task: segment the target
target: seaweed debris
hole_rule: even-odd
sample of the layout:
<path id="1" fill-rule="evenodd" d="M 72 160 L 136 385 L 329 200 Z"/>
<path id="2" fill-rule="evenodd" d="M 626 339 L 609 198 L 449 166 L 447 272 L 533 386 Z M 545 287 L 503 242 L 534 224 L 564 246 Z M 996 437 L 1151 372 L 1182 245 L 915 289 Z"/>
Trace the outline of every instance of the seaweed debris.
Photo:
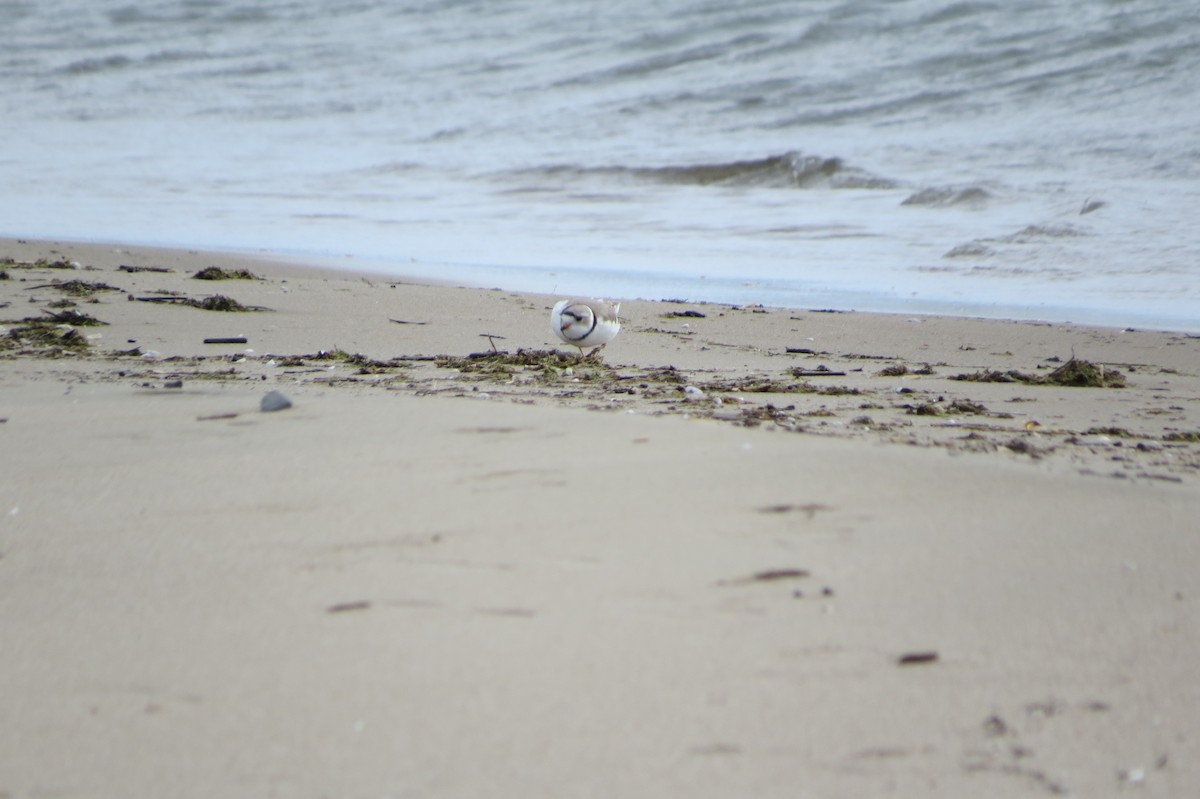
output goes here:
<path id="1" fill-rule="evenodd" d="M 1108 436 L 1120 438 L 1130 438 L 1135 436 L 1128 429 L 1114 426 L 1096 426 L 1084 430 L 1081 435 L 1088 436 Z"/>
<path id="2" fill-rule="evenodd" d="M 948 377 L 953 380 L 977 382 L 1018 382 L 1030 385 L 1051 385 L 1077 387 L 1122 388 L 1126 386 L 1125 376 L 1118 371 L 1086 361 L 1073 358 L 1044 377 L 1026 374 L 1015 370 L 999 371 L 986 370 L 972 374 L 964 374 Z"/>
<path id="3" fill-rule="evenodd" d="M 757 427 L 767 421 L 791 429 L 803 429 L 796 427 L 796 419 L 785 409 L 781 409 L 771 404 L 741 409 L 737 416 L 731 420 L 736 424 L 746 427 Z M 788 406 L 789 410 L 795 406 Z"/>
<path id="4" fill-rule="evenodd" d="M 986 407 L 979 403 L 975 403 L 967 400 L 955 400 L 947 406 L 948 413 L 961 414 L 983 415 L 987 413 Z"/>
<path id="5" fill-rule="evenodd" d="M 193 279 L 204 280 L 262 280 L 247 269 L 226 270 L 216 266 L 210 266 L 200 270 L 193 275 Z"/>
<path id="6" fill-rule="evenodd" d="M 1030 375 L 1014 370 L 1003 371 L 991 370 L 984 370 L 973 374 L 962 374 L 951 376 L 947 379 L 959 381 L 982 382 L 1038 384 L 1042 379 L 1038 376 Z"/>
<path id="7" fill-rule="evenodd" d="M 682 386 L 687 382 L 686 378 L 673 364 L 663 367 L 646 371 L 641 377 L 645 380 L 653 382 L 659 382 L 673 385 Z"/>
<path id="8" fill-rule="evenodd" d="M 218 294 L 206 297 L 201 300 L 188 299 L 185 303 L 204 310 L 226 312 L 246 312 L 268 310 L 259 306 L 247 306 L 230 297 Z"/>
<path id="9" fill-rule="evenodd" d="M 409 365 L 404 358 L 394 358 L 386 361 L 374 359 L 360 353 L 349 353 L 343 350 L 336 349 L 311 354 L 280 356 L 268 356 L 278 359 L 278 364 L 283 367 L 304 367 L 310 362 L 334 362 L 359 367 L 357 374 L 380 374 L 394 369 L 405 368 Z"/>
<path id="10" fill-rule="evenodd" d="M 956 400 L 944 406 L 934 403 L 924 403 L 916 406 L 908 405 L 904 406 L 907 414 L 925 416 L 962 415 L 987 415 L 987 408 L 981 404 L 963 400 Z"/>
<path id="11" fill-rule="evenodd" d="M 578 366 L 579 361 L 578 357 L 553 350 L 534 350 L 518 349 L 516 353 L 510 353 L 506 351 L 474 353 L 465 357 L 441 356 L 434 360 L 439 367 L 457 369 L 465 373 L 471 372 L 482 373 L 510 373 L 518 368 L 533 368 L 545 371 Z M 587 361 L 587 366 L 610 369 L 599 361 Z"/>
<path id="12" fill-rule="evenodd" d="M 16 350 L 18 354 L 35 354 L 53 357 L 66 354 L 78 354 L 88 348 L 88 342 L 73 326 L 60 324 L 52 319 L 31 318 L 23 320 L 24 324 L 20 324 L 9 329 L 0 336 L 0 351 Z"/>
<path id="13" fill-rule="evenodd" d="M 151 272 L 156 273 L 170 273 L 175 270 L 167 267 L 155 266 L 144 266 L 120 265 L 117 270 L 129 273 Z"/>
<path id="14" fill-rule="evenodd" d="M 47 310 L 42 311 L 51 316 L 57 324 L 62 324 L 78 326 L 106 326 L 108 323 L 84 313 L 79 312 L 75 310 L 70 309 L 58 312 Z M 41 322 L 46 320 L 28 318 L 22 321 L 31 322 Z"/>
<path id="15" fill-rule="evenodd" d="M 719 380 L 697 384 L 705 392 L 759 393 L 780 394 L 813 394 L 833 396 L 844 395 L 857 395 L 861 393 L 859 389 L 842 386 L 818 386 L 806 381 L 795 382 L 774 380 L 768 377 L 757 377 L 751 376 L 743 379 Z"/>
<path id="16" fill-rule="evenodd" d="M 789 371 L 793 377 L 799 377 L 842 376 L 846 375 L 846 371 L 838 371 L 830 370 L 825 364 L 820 364 L 814 369 L 807 369 L 800 367 L 792 367 Z"/>
<path id="17" fill-rule="evenodd" d="M 50 288 L 60 291 L 69 296 L 82 297 L 90 297 L 99 291 L 111 291 L 122 292 L 122 289 L 100 282 L 91 282 L 79 280 L 61 281 L 55 280 L 50 283 L 29 287 L 33 289 Z"/>
<path id="18" fill-rule="evenodd" d="M 39 259 L 34 262 L 20 262 L 10 257 L 0 259 L 0 263 L 9 268 L 22 269 L 69 269 L 73 270 L 78 268 L 78 264 L 61 259 L 53 261 L 49 261 L 45 259 Z"/>
<path id="19" fill-rule="evenodd" d="M 144 296 L 134 298 L 140 301 L 147 302 L 157 302 L 194 307 L 204 310 L 226 312 L 248 312 L 267 311 L 271 309 L 261 306 L 253 306 L 245 305 L 232 298 L 220 294 L 209 296 L 199 300 L 181 296 L 166 295 L 162 296 Z"/>
<path id="20" fill-rule="evenodd" d="M 909 368 L 906 364 L 900 363 L 888 366 L 877 372 L 877 375 L 883 377 L 897 377 L 909 375 L 934 375 L 936 373 L 930 364 L 926 363 L 918 368 Z"/>
<path id="21" fill-rule="evenodd" d="M 1085 361 L 1073 358 L 1066 363 L 1049 374 L 1043 381 L 1049 384 L 1064 386 L 1114 388 L 1122 388 L 1126 386 L 1126 379 L 1121 372 Z"/>

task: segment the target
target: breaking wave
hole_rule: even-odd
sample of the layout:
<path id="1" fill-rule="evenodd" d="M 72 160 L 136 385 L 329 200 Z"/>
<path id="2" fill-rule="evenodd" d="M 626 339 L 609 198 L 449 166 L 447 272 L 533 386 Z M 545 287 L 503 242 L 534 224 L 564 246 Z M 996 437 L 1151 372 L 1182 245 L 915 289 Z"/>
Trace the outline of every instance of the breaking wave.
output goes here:
<path id="1" fill-rule="evenodd" d="M 896 181 L 847 165 L 842 159 L 792 152 L 756 159 L 723 162 L 650 167 L 602 166 L 597 167 L 554 165 L 511 173 L 526 178 L 537 176 L 559 181 L 597 178 L 689 186 L 739 188 L 781 188 L 892 189 L 898 185 Z"/>

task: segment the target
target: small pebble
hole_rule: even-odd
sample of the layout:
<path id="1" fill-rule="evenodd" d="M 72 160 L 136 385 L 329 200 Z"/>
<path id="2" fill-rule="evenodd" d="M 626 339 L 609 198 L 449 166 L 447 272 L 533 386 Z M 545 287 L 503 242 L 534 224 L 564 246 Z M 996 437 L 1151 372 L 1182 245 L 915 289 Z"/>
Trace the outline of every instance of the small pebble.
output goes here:
<path id="1" fill-rule="evenodd" d="M 293 402 L 279 391 L 273 390 L 265 395 L 261 400 L 260 407 L 263 412 L 272 412 L 286 409 L 292 407 Z"/>
<path id="2" fill-rule="evenodd" d="M 693 401 L 701 399 L 704 397 L 704 392 L 695 386 L 687 386 L 684 390 L 685 399 L 689 401 Z"/>
<path id="3" fill-rule="evenodd" d="M 1119 776 L 1125 781 L 1132 784 L 1139 784 L 1145 781 L 1145 770 L 1141 768 L 1134 768 L 1119 773 Z"/>

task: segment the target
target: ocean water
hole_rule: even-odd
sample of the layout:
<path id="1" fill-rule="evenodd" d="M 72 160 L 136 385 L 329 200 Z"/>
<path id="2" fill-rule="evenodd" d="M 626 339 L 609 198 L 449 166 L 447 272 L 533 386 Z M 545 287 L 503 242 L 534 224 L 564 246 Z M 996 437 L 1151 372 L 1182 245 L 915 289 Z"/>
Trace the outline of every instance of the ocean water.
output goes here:
<path id="1" fill-rule="evenodd" d="M 1200 4 L 1162 0 L 964 1 L 913 0 L 667 1 L 321 0 L 0 0 L 0 234 L 268 252 L 390 274 L 545 292 L 922 313 L 946 313 L 1198 330 L 1200 324 Z"/>

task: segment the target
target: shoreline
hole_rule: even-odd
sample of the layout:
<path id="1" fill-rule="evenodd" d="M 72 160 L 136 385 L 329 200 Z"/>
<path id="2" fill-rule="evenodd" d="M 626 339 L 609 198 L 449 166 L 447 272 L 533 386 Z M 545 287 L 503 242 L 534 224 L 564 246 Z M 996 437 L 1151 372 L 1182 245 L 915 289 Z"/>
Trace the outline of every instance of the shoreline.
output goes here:
<path id="1" fill-rule="evenodd" d="M 275 251 L 260 249 L 190 247 L 81 240 L 0 237 L 0 241 L 9 247 L 54 248 L 67 252 L 73 248 L 89 253 L 133 251 L 162 254 L 169 261 L 173 254 L 196 254 L 207 252 L 218 258 L 291 266 L 311 272 L 327 272 L 340 276 L 454 287 L 493 288 L 503 281 L 513 287 L 500 289 L 523 294 L 545 295 L 545 286 L 565 284 L 554 293 L 567 297 L 579 293 L 657 303 L 679 294 L 670 274 L 657 276 L 663 284 L 656 298 L 621 289 L 640 284 L 619 271 L 594 268 L 565 269 L 549 266 L 426 263 L 412 259 L 405 264 L 379 256 Z M 1122 315 L 1122 321 L 1112 320 L 1113 309 L 998 305 L 963 305 L 953 300 L 909 298 L 900 309 L 887 309 L 882 295 L 853 295 L 845 291 L 811 292 L 812 301 L 787 303 L 764 302 L 761 292 L 732 285 L 743 280 L 727 278 L 728 287 L 706 297 L 684 298 L 687 303 L 709 305 L 760 305 L 784 310 L 811 311 L 819 307 L 846 313 L 898 316 L 934 316 L 943 318 L 1123 329 L 1200 335 L 1200 320 L 1138 313 Z M 798 289 L 774 291 L 776 297 L 796 297 L 806 293 Z M 618 287 L 616 292 L 594 291 L 596 284 Z M 739 302 L 716 296 L 729 293 L 745 297 Z"/>
<path id="2" fill-rule="evenodd" d="M 217 253 L 0 241 L 0 271 L 0 584 L 0 624 L 10 645 L 0 668 L 0 796 L 416 795 L 793 796 L 799 784 L 813 795 L 1011 796 L 1015 793 L 1180 795 L 1198 783 L 1194 665 L 1200 658 L 1200 539 L 1200 338 L 1178 333 L 1019 322 L 641 301 L 622 302 L 623 332 L 593 361 L 580 361 L 549 333 L 550 296 L 413 283 Z M 195 280 L 208 266 L 253 272 L 253 279 Z M 1096 387 L 1057 386 L 1050 378 L 1071 366 Z M 226 312 L 195 306 L 217 295 L 258 310 Z M 277 390 L 292 407 L 264 413 L 262 397 Z"/>
<path id="3" fill-rule="evenodd" d="M 78 297 L 72 309 L 105 308 L 96 325 L 76 331 L 91 344 L 54 361 L 55 369 L 86 362 L 94 377 L 127 375 L 182 381 L 210 361 L 220 362 L 233 383 L 259 378 L 274 385 L 346 385 L 423 394 L 485 394 L 515 402 L 592 407 L 655 415 L 680 415 L 745 426 L 945 449 L 958 454 L 1001 453 L 1029 461 L 1076 464 L 1079 471 L 1137 479 L 1192 482 L 1200 475 L 1200 411 L 1194 399 L 1200 392 L 1200 338 L 1183 333 L 978 318 L 817 311 L 672 301 L 623 300 L 624 329 L 599 364 L 583 363 L 575 376 L 569 348 L 550 335 L 547 322 L 554 296 L 414 282 L 218 252 L 0 241 L 11 257 L 31 263 L 39 258 L 78 263 L 83 270 L 9 269 L 8 297 L 27 296 L 31 311 L 60 298 L 53 282 L 102 274 L 108 289 Z M 218 313 L 171 307 L 179 300 L 226 294 L 260 312 Z M 1116 381 L 1118 388 L 1053 385 L 1058 371 L 1075 362 Z M 190 276 L 210 264 L 233 270 L 248 268 L 263 280 L 199 281 Z M 322 317 L 325 303 L 336 302 L 357 318 L 329 325 Z M 247 338 L 244 345 L 205 345 L 206 338 Z M 35 275 L 41 284 L 32 295 L 19 284 Z M 134 352 L 110 361 L 78 355 Z M 477 358 L 493 349 L 509 353 L 496 359 Z"/>

